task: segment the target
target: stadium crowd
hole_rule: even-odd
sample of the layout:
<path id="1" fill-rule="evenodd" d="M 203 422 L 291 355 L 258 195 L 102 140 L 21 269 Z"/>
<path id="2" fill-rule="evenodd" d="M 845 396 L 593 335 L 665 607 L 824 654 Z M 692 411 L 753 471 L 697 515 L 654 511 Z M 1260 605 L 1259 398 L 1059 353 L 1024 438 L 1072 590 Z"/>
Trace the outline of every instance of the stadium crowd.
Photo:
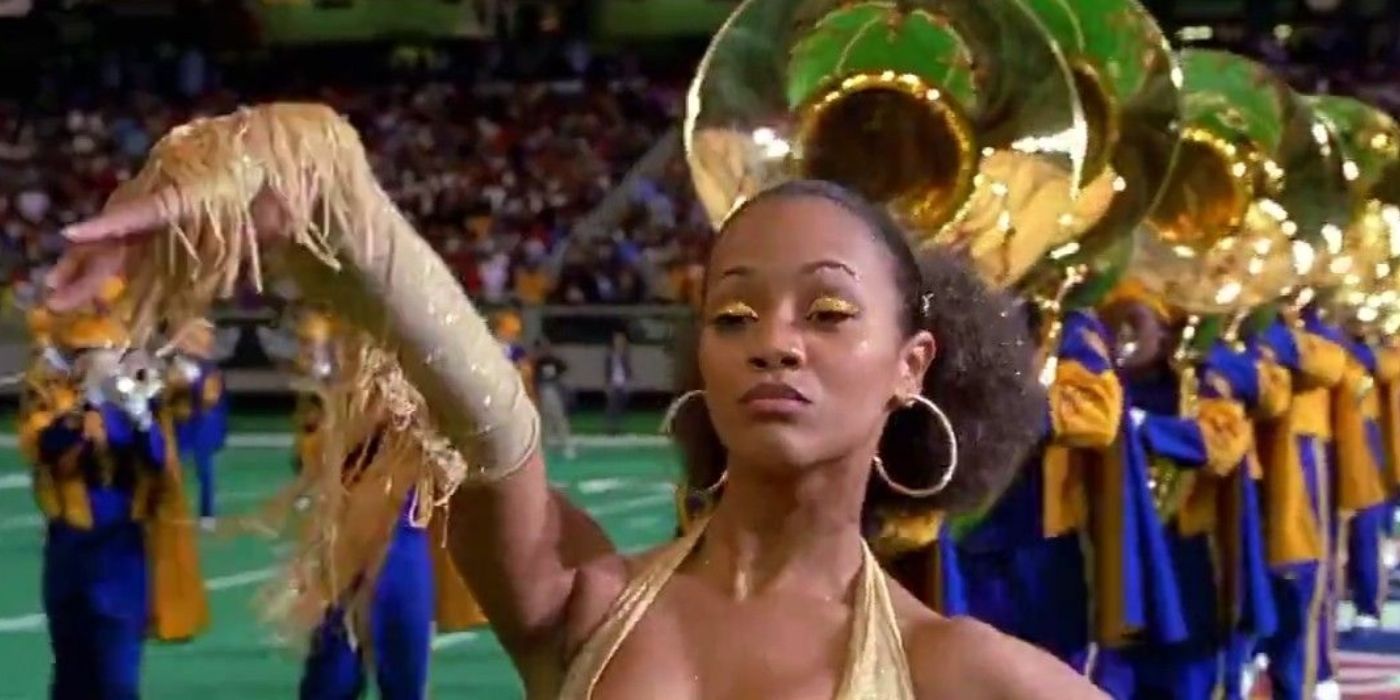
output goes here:
<path id="1" fill-rule="evenodd" d="M 677 119 L 683 85 L 648 80 L 636 72 L 516 81 L 497 80 L 487 71 L 470 80 L 404 77 L 391 81 L 342 82 L 331 87 L 300 89 L 295 79 L 251 93 L 212 79 L 203 59 L 176 58 L 167 83 L 126 91 L 118 68 L 104 91 L 74 91 L 43 108 L 0 97 L 0 269 L 12 284 L 31 279 L 58 253 L 61 226 L 94 213 L 114 186 L 137 169 L 156 136 L 194 115 L 223 113 L 245 102 L 274 98 L 323 101 L 337 108 L 359 127 L 383 185 L 458 274 L 470 292 L 490 302 L 619 304 L 684 300 L 691 296 L 708 229 L 693 202 L 682 162 L 673 162 L 654 175 L 635 178 L 618 223 L 592 237 L 570 236 L 577 223 L 601 202 Z"/>
<path id="2" fill-rule="evenodd" d="M 363 135 L 383 184 L 475 296 L 492 303 L 617 304 L 694 301 L 710 228 L 692 193 L 680 150 L 652 172 L 633 177 L 607 228 L 588 236 L 570 235 L 678 120 L 686 71 L 677 79 L 646 79 L 637 59 L 603 61 L 578 44 L 555 49 L 553 64 L 524 78 L 494 55 L 471 61 L 469 71 L 395 70 L 388 80 L 382 71 L 341 80 L 309 79 L 294 69 L 258 73 L 256 80 L 225 79 L 201 53 L 164 50 L 164 70 L 128 56 L 102 56 L 90 70 L 96 89 L 74 90 L 73 74 L 64 77 L 64 89 L 40 106 L 0 95 L 0 279 L 0 289 L 34 276 L 58 253 L 60 226 L 97 211 L 106 193 L 136 169 L 156 136 L 193 115 L 223 113 L 242 103 L 271 99 L 305 99 L 327 102 L 351 118 Z M 1341 64 L 1322 71 L 1316 56 L 1293 57 L 1280 39 L 1268 36 L 1250 50 L 1304 91 L 1358 94 L 1393 111 L 1400 110 L 1400 84 L 1383 71 L 1357 71 Z M 436 57 L 409 54 L 398 63 L 432 63 Z M 1341 39 L 1322 35 L 1311 42 L 1324 48 Z"/>

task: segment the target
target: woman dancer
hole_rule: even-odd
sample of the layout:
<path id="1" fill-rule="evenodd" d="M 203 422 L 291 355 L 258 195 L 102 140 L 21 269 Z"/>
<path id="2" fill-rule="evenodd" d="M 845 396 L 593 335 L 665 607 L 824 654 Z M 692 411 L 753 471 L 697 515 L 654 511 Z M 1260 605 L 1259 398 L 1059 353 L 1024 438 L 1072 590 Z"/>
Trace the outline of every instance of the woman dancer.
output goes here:
<path id="1" fill-rule="evenodd" d="M 412 229 L 373 180 L 355 132 L 322 106 L 269 105 L 179 128 L 154 149 L 146 170 L 116 196 L 104 215 L 65 232 L 74 244 L 53 274 L 50 304 L 59 310 L 80 302 L 100 280 L 120 269 L 133 276 L 144 301 L 136 323 L 191 314 L 275 249 L 309 297 L 336 298 L 338 311 L 392 349 L 439 430 L 460 453 L 450 519 L 454 556 L 519 670 L 530 697 L 1059 698 L 1100 697 L 1092 686 L 1053 659 L 976 622 L 940 618 L 886 579 L 861 536 L 861 517 L 871 483 L 898 483 L 897 491 L 952 507 L 980 503 L 1007 480 L 1040 431 L 1045 404 L 1036 387 L 1029 345 L 1007 299 L 990 292 L 964 264 L 935 253 L 920 267 L 897 226 L 882 212 L 832 184 L 792 182 L 747 201 L 720 230 L 709 266 L 698 350 L 700 387 L 677 427 L 693 483 L 722 493 L 713 515 L 677 542 L 641 556 L 622 556 L 548 488 L 534 410 L 521 382 L 447 268 Z"/>

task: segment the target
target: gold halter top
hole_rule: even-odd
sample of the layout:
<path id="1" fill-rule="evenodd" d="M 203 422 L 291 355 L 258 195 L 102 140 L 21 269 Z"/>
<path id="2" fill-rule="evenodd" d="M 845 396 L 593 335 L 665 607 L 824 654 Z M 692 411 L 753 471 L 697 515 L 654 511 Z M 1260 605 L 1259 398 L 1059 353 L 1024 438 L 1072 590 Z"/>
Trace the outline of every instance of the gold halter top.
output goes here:
<path id="1" fill-rule="evenodd" d="M 911 679 L 885 576 L 869 547 L 865 545 L 863 563 L 854 605 L 855 618 L 848 647 L 847 661 L 834 700 L 913 700 L 914 696 Z M 591 700 L 593 690 L 609 662 L 677 569 L 690 555 L 705 529 L 704 523 L 698 523 L 691 532 L 668 547 L 627 585 L 600 626 L 580 649 L 567 670 L 559 696 L 560 700 Z"/>

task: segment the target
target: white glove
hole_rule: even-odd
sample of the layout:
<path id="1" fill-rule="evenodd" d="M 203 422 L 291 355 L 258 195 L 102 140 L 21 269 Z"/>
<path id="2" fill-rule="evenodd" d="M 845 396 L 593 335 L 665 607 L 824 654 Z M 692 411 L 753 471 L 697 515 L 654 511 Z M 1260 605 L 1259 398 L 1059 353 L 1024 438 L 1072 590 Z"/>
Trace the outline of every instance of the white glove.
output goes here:
<path id="1" fill-rule="evenodd" d="M 154 420 L 150 402 L 143 397 L 134 394 L 119 405 L 140 431 L 149 431 L 153 426 Z"/>
<path id="2" fill-rule="evenodd" d="M 202 373 L 201 369 L 198 363 L 182 356 L 175 358 L 172 364 L 176 374 L 187 384 L 192 385 L 196 383 L 200 377 Z"/>
<path id="3" fill-rule="evenodd" d="M 123 376 L 112 377 L 105 393 L 109 400 L 120 408 L 136 426 L 140 430 L 145 431 L 150 429 L 153 424 L 153 412 L 150 398 L 136 381 L 129 377 Z"/>
<path id="4" fill-rule="evenodd" d="M 1134 428 L 1141 428 L 1149 414 L 1146 411 L 1140 408 L 1129 408 L 1129 416 L 1131 423 Z"/>

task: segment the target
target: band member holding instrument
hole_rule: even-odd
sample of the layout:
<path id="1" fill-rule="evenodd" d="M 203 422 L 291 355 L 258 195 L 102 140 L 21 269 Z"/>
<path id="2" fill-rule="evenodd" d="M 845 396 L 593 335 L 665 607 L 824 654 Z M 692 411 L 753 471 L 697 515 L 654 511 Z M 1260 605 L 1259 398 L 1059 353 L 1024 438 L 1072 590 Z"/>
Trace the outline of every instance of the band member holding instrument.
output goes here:
<path id="1" fill-rule="evenodd" d="M 1185 638 L 1170 643 L 1150 642 L 1130 649 L 1137 698 L 1208 698 L 1226 686 L 1222 663 L 1233 635 L 1228 612 L 1237 603 L 1228 584 L 1238 559 L 1218 559 L 1217 552 L 1237 552 L 1239 511 L 1221 506 L 1223 492 L 1233 494 L 1228 485 L 1252 446 L 1252 435 L 1242 406 L 1232 398 L 1201 390 L 1194 367 L 1196 360 L 1189 359 L 1190 325 L 1141 294 L 1137 285 L 1125 284 L 1106 303 L 1105 315 L 1112 319 L 1134 318 L 1137 350 L 1125 360 L 1132 425 L 1151 466 L 1153 495 L 1167 528 L 1167 541 L 1182 607 Z"/>
<path id="2" fill-rule="evenodd" d="M 25 407 L 23 445 L 35 462 L 34 495 L 48 523 L 44 547 L 44 609 L 49 622 L 54 661 L 51 693 L 54 698 L 137 698 L 142 649 L 146 636 L 168 641 L 189 639 L 205 626 L 208 614 L 181 483 L 170 422 L 153 400 L 159 391 L 155 368 L 130 364 L 124 356 L 129 334 L 110 309 L 120 291 L 120 284 L 104 284 L 94 308 L 65 314 L 53 320 L 53 343 L 74 358 L 71 391 L 52 383 Z"/>

